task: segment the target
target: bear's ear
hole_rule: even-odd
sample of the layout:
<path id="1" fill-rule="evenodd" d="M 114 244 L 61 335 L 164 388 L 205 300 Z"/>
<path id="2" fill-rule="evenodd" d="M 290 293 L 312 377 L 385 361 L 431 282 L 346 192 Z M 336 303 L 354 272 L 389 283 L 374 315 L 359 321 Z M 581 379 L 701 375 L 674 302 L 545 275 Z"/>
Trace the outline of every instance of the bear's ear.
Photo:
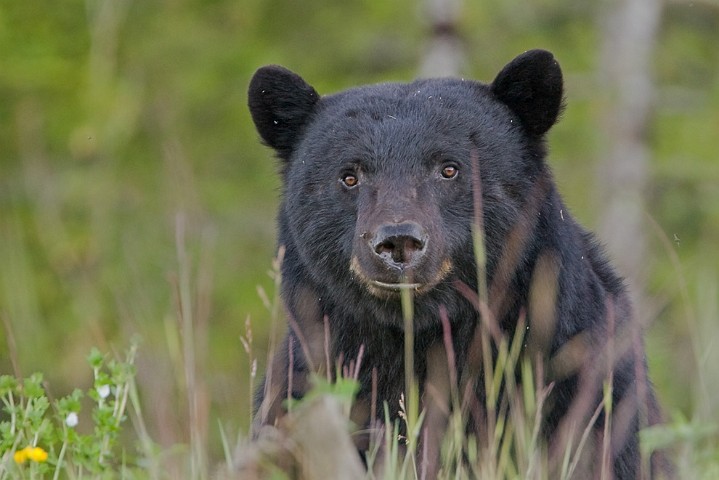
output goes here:
<path id="1" fill-rule="evenodd" d="M 518 56 L 503 68 L 491 85 L 491 89 L 495 96 L 509 107 L 519 118 L 529 133 L 539 136 L 547 132 L 556 121 L 562 109 L 563 87 L 562 73 L 558 63 L 550 52 L 542 50 L 530 50 Z"/>
<path id="2" fill-rule="evenodd" d="M 280 157 L 287 161 L 303 127 L 308 120 L 319 99 L 317 92 L 298 75 L 283 67 L 274 65 L 261 67 L 254 75 L 250 83 L 248 91 L 248 105 L 255 125 L 260 135 L 266 144 L 275 149 Z"/>

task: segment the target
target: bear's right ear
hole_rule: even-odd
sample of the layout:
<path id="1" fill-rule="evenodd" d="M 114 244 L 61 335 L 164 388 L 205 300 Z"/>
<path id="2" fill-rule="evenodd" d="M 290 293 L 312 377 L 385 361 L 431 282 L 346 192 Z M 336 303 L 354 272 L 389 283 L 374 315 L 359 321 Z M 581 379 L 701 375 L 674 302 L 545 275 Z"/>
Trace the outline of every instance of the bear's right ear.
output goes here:
<path id="1" fill-rule="evenodd" d="M 512 110 L 518 117 L 528 132 L 534 135 L 544 135 L 556 121 L 563 107 L 563 81 L 562 74 L 559 64 L 550 52 L 536 49 L 528 51 L 518 56 L 502 69 L 490 86 L 495 96 Z"/>
<path id="2" fill-rule="evenodd" d="M 283 67 L 274 65 L 261 67 L 253 77 L 250 83 L 248 93 L 248 105 L 255 125 L 260 135 L 266 144 L 275 149 L 282 159 L 287 160 L 303 127 L 306 123 L 314 109 L 319 99 L 317 92 L 298 75 Z"/>

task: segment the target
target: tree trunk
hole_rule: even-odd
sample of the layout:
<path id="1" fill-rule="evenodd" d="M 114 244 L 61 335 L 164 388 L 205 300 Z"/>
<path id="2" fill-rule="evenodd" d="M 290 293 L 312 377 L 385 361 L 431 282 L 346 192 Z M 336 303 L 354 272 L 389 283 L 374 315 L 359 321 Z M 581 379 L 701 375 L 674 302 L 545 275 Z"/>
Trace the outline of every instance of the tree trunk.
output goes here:
<path id="1" fill-rule="evenodd" d="M 600 166 L 600 196 L 604 210 L 600 223 L 600 237 L 606 244 L 611 256 L 633 286 L 634 300 L 642 306 L 636 287 L 642 284 L 645 274 L 646 235 L 645 220 L 645 192 L 649 179 L 650 150 L 646 139 L 654 103 L 654 88 L 652 74 L 652 62 L 663 5 L 662 0 L 614 0 L 608 3 L 602 19 L 603 45 L 601 64 L 602 88 L 609 94 L 604 120 L 604 134 L 608 149 Z"/>
<path id="2" fill-rule="evenodd" d="M 427 77 L 458 76 L 464 63 L 463 45 L 459 34 L 458 25 L 463 0 L 425 0 L 424 4 L 425 14 L 431 29 L 431 34 L 420 69 L 420 76 Z"/>

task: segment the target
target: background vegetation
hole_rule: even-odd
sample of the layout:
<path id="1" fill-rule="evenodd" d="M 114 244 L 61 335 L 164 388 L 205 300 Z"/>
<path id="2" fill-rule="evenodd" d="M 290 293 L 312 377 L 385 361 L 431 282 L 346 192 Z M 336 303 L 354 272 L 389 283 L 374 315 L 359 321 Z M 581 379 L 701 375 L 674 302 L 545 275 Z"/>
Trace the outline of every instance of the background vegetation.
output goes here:
<path id="1" fill-rule="evenodd" d="M 0 1 L 0 318 L 0 373 L 20 377 L 42 370 L 47 390 L 57 397 L 94 384 L 85 360 L 93 345 L 103 351 L 124 352 L 134 334 L 143 338 L 136 358 L 138 388 L 150 436 L 162 447 L 189 444 L 193 435 L 212 461 L 223 457 L 218 424 L 231 433 L 247 431 L 251 364 L 240 339 L 250 318 L 254 353 L 263 368 L 270 316 L 257 286 L 273 296 L 273 280 L 268 274 L 275 247 L 274 213 L 278 202 L 278 181 L 271 153 L 260 145 L 246 108 L 246 86 L 257 66 L 276 62 L 299 72 L 323 94 L 362 83 L 414 78 L 429 34 L 422 9 L 417 2 L 249 0 L 79 0 L 18 2 Z M 719 2 L 708 0 L 666 4 L 652 61 L 657 94 L 649 132 L 651 155 L 647 213 L 649 252 L 644 260 L 646 284 L 634 285 L 648 297 L 640 316 L 651 321 L 648 336 L 650 372 L 668 414 L 717 425 L 719 376 L 696 374 L 719 363 L 717 324 L 719 306 L 719 165 L 717 161 L 719 118 Z M 465 2 L 459 24 L 466 54 L 464 76 L 489 81 L 506 62 L 525 49 L 540 47 L 553 51 L 565 70 L 568 105 L 562 122 L 550 133 L 551 163 L 568 204 L 585 225 L 596 228 L 602 212 L 596 176 L 611 139 L 602 133 L 601 120 L 608 93 L 602 89 L 600 66 L 602 2 L 541 0 L 530 2 Z M 79 429 L 92 429 L 91 419 L 81 414 Z"/>

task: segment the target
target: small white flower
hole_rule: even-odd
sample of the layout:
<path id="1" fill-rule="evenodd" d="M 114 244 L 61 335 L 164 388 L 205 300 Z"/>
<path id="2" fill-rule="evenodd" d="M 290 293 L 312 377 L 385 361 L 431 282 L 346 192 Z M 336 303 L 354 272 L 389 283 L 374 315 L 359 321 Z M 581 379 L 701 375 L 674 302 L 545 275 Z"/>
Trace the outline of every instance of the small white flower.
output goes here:
<path id="1" fill-rule="evenodd" d="M 107 398 L 110 394 L 110 386 L 106 384 L 107 385 L 102 385 L 97 388 L 97 392 L 99 396 L 103 399 Z"/>
<path id="2" fill-rule="evenodd" d="M 73 412 L 70 412 L 67 416 L 65 420 L 66 425 L 71 428 L 77 426 L 79 420 L 78 417 L 77 413 Z"/>

